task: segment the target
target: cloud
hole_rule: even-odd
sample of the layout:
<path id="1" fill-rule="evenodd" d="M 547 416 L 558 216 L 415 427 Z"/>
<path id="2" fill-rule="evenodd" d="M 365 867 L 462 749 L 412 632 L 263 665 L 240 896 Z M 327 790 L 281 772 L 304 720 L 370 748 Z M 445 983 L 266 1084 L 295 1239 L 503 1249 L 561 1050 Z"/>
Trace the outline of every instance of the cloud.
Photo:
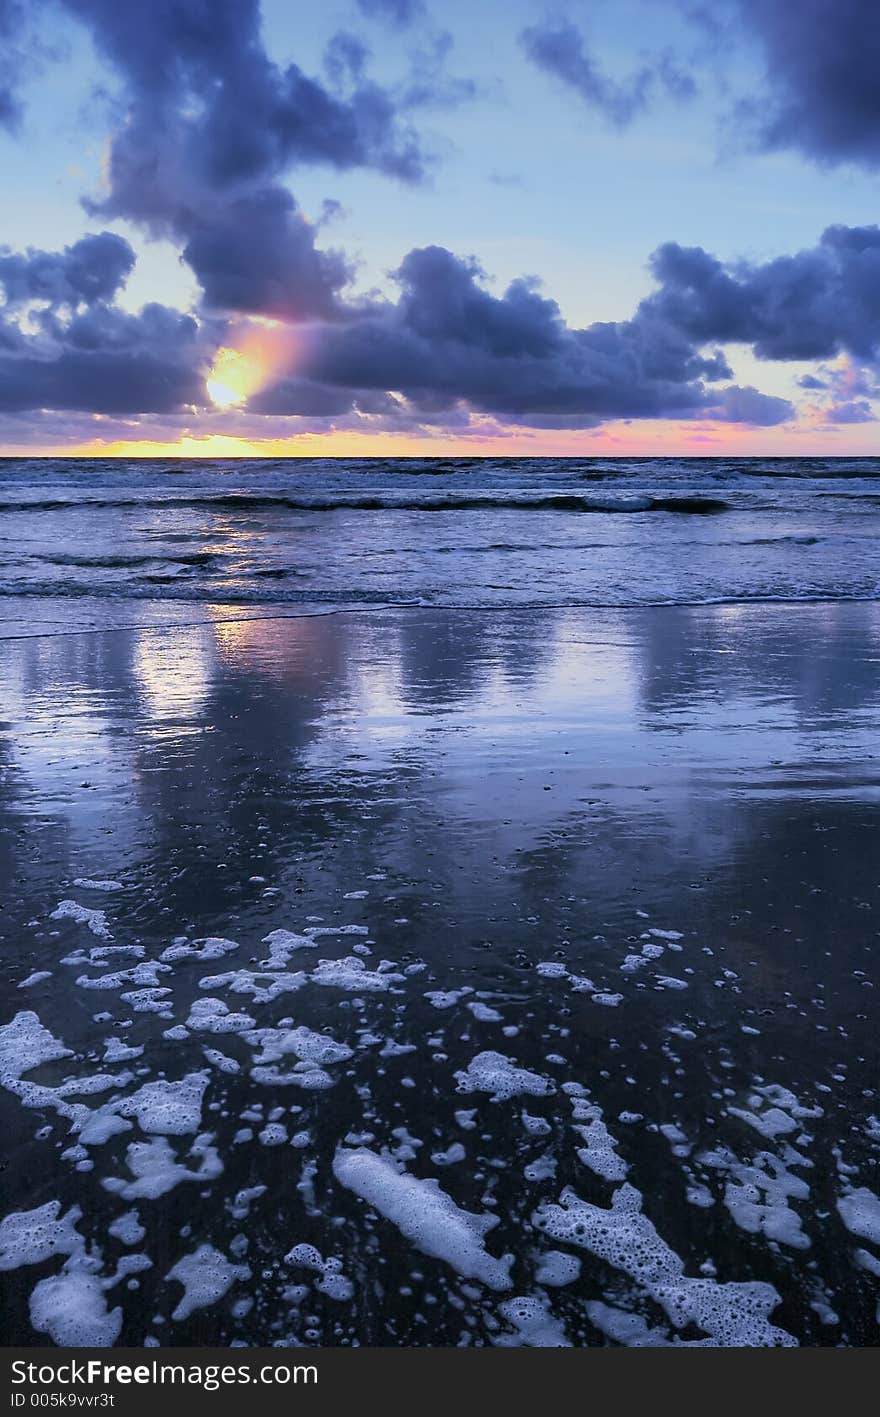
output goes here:
<path id="1" fill-rule="evenodd" d="M 826 392 L 827 402 L 811 406 L 810 412 L 826 425 L 850 425 L 870 422 L 876 419 L 871 400 L 880 399 L 880 379 L 877 367 L 861 365 L 850 357 L 845 356 L 833 365 L 819 365 L 819 375 L 805 375 L 798 379 L 798 384 L 805 389 Z"/>
<path id="2" fill-rule="evenodd" d="M 414 132 L 401 118 L 393 96 L 365 75 L 366 51 L 355 41 L 339 36 L 328 57 L 330 85 L 307 75 L 294 63 L 279 68 L 262 46 L 258 0 L 163 0 L 162 5 L 120 4 L 118 0 L 61 0 L 89 28 L 95 43 L 122 80 L 128 112 L 110 144 L 107 194 L 85 204 L 92 215 L 132 220 L 152 234 L 178 243 L 204 289 L 206 306 L 236 310 L 247 308 L 292 318 L 327 313 L 348 272 L 339 258 L 317 251 L 314 232 L 281 180 L 292 167 L 321 164 L 337 170 L 369 168 L 409 183 L 422 179 L 426 163 Z M 252 249 L 251 270 L 246 270 L 248 245 Z"/>
<path id="3" fill-rule="evenodd" d="M 347 82 L 357 82 L 363 78 L 370 55 L 370 50 L 358 37 L 347 31 L 340 30 L 333 35 L 326 45 L 324 55 L 324 67 L 330 79 L 338 86 L 342 86 Z"/>
<path id="4" fill-rule="evenodd" d="M 405 83 L 401 85 L 396 94 L 399 108 L 403 111 L 427 108 L 450 109 L 473 100 L 490 87 L 472 78 L 452 75 L 447 72 L 447 64 L 454 48 L 454 38 L 448 30 L 433 30 L 426 36 L 421 46 L 410 51 L 411 71 Z"/>
<path id="5" fill-rule="evenodd" d="M 406 27 L 427 15 L 424 0 L 356 0 L 358 8 L 365 17 L 378 20 L 400 27 Z"/>
<path id="6" fill-rule="evenodd" d="M 205 305 L 209 308 L 262 315 L 290 321 L 336 317 L 342 312 L 337 297 L 352 275 L 342 255 L 315 248 L 315 227 L 304 218 L 291 194 L 283 188 L 270 186 L 193 214 L 183 254 L 202 287 Z"/>
<path id="7" fill-rule="evenodd" d="M 398 402 L 384 391 L 364 391 L 340 386 L 336 387 L 302 378 L 293 377 L 281 380 L 248 401 L 248 413 L 270 417 L 297 417 L 338 418 L 354 411 L 372 415 L 390 415 L 394 426 L 402 410 Z"/>
<path id="8" fill-rule="evenodd" d="M 4 358 L 0 362 L 0 411 L 5 413 L 37 409 L 74 409 L 98 413 L 173 412 L 203 400 L 203 382 L 196 372 L 176 358 L 162 358 L 140 350 L 119 352 L 106 350 L 84 351 L 64 350 L 56 360 L 48 361 L 26 357 Z"/>
<path id="9" fill-rule="evenodd" d="M 110 213 L 176 227 L 187 222 L 189 208 L 208 193 L 216 197 L 250 182 L 262 187 L 294 165 L 323 164 L 340 170 L 368 166 L 408 181 L 423 176 L 423 160 L 414 133 L 400 125 L 391 99 L 384 89 L 356 74 L 353 89 L 343 98 L 291 63 L 284 70 L 271 61 L 261 43 L 258 0 L 168 0 L 160 6 L 118 4 L 118 0 L 63 0 L 88 25 L 97 44 L 125 82 L 129 108 L 126 124 L 113 138 L 109 168 L 111 191 L 104 205 Z"/>
<path id="10" fill-rule="evenodd" d="M 0 0 L 0 126 L 12 131 L 17 129 L 21 115 L 21 107 L 17 92 L 17 88 L 22 66 L 22 55 L 17 41 L 25 23 L 25 9 L 22 0 Z"/>
<path id="11" fill-rule="evenodd" d="M 326 257 L 327 270 L 299 281 L 294 272 L 279 294 L 270 283 L 278 262 L 248 243 L 248 232 L 268 230 L 264 215 L 254 219 L 247 201 L 241 210 L 227 204 L 222 217 L 236 213 L 232 229 L 212 219 L 199 235 L 200 248 L 186 253 L 215 303 L 250 314 L 277 311 L 292 290 L 323 291 L 322 304 L 285 308 L 285 317 L 296 322 L 295 373 L 285 369 L 248 404 L 252 415 L 336 418 L 352 413 L 381 417 L 389 426 L 467 420 L 475 413 L 522 426 L 583 429 L 612 418 L 700 417 L 765 426 L 792 416 L 788 402 L 733 385 L 717 386 L 731 375 L 725 359 L 646 300 L 630 320 L 572 328 L 533 278 L 515 279 L 500 296 L 492 292 L 478 263 L 435 246 L 412 250 L 395 273 L 398 299 L 344 302 L 339 292 L 348 275 L 343 259 Z M 6 411 L 50 408 L 91 410 L 102 413 L 168 413 L 205 402 L 204 375 L 214 348 L 226 338 L 225 322 L 198 321 L 161 305 L 149 305 L 134 316 L 111 302 L 130 266 L 130 248 L 104 232 L 55 255 L 39 252 L 4 257 L 9 287 L 18 293 L 0 330 L 0 408 Z M 287 262 L 316 258 L 309 242 L 296 246 L 296 210 L 292 198 L 279 211 L 278 240 Z M 14 325 L 15 310 L 27 314 L 28 325 Z M 269 188 L 269 203 L 277 206 L 277 193 Z"/>
<path id="12" fill-rule="evenodd" d="M 650 265 L 661 289 L 643 302 L 639 310 L 652 312 L 695 342 L 748 343 L 759 358 L 782 360 L 830 359 L 843 351 L 870 363 L 880 357 L 880 227 L 827 227 L 816 247 L 761 264 L 743 262 L 726 266 L 700 247 L 686 248 L 667 242 L 655 252 Z"/>
<path id="13" fill-rule="evenodd" d="M 58 254 L 29 249 L 24 253 L 13 253 L 6 247 L 0 248 L 0 280 L 7 310 L 33 301 L 45 302 L 53 308 L 62 306 L 74 309 L 80 305 L 112 300 L 124 284 L 135 263 L 134 251 L 126 240 L 110 231 L 84 237 Z"/>
<path id="14" fill-rule="evenodd" d="M 673 98 L 682 99 L 693 97 L 697 90 L 692 77 L 676 65 L 670 54 L 665 54 L 640 68 L 625 80 L 615 80 L 605 74 L 589 50 L 583 33 L 570 20 L 549 21 L 524 29 L 520 35 L 520 43 L 528 58 L 538 67 L 572 89 L 587 106 L 596 109 L 616 127 L 625 127 L 647 106 L 659 81 Z"/>
<path id="15" fill-rule="evenodd" d="M 823 421 L 830 424 L 845 425 L 859 424 L 873 421 L 877 418 L 867 400 L 855 400 L 841 403 L 833 403 L 822 411 Z"/>
<path id="16" fill-rule="evenodd" d="M 758 427 L 773 426 L 786 421 L 793 416 L 793 409 L 789 400 L 764 394 L 750 386 L 743 387 L 734 385 L 726 388 L 718 405 L 709 411 L 709 416 L 720 421 L 745 424 Z"/>
<path id="17" fill-rule="evenodd" d="M 226 332 L 226 317 L 267 317 L 297 325 L 297 364 L 249 401 L 253 416 L 335 418 L 354 411 L 389 423 L 464 422 L 475 415 L 533 427 L 591 427 L 606 419 L 695 418 L 769 426 L 792 417 L 790 403 L 735 384 L 720 345 L 745 342 L 763 359 L 877 359 L 880 342 L 880 227 L 830 227 L 814 248 L 765 263 L 723 263 L 703 249 L 666 243 L 651 258 L 657 286 L 630 318 L 573 328 L 534 278 L 520 278 L 497 294 L 476 261 L 431 244 L 409 252 L 395 273 L 396 299 L 351 297 L 352 268 L 345 254 L 316 245 L 322 222 L 310 223 L 283 181 L 290 169 L 306 164 L 370 169 L 411 182 L 424 173 L 423 151 L 400 113 L 436 92 L 450 40 L 438 33 L 422 59 L 425 94 L 381 88 L 368 78 L 369 52 L 360 40 L 340 31 L 327 49 L 322 80 L 272 62 L 262 45 L 257 0 L 167 0 L 154 6 L 107 0 L 60 0 L 85 23 L 121 78 L 127 114 L 110 143 L 107 192 L 90 210 L 129 220 L 176 243 L 201 286 L 199 321 L 155 304 L 132 316 L 114 303 L 134 265 L 127 241 L 105 230 L 57 252 L 0 250 L 0 406 L 9 411 L 48 408 L 165 415 L 205 401 L 204 371 Z M 685 95 L 689 81 L 665 55 L 620 82 L 600 71 L 575 27 L 562 22 L 531 27 L 521 38 L 528 53 L 618 124 L 629 122 L 659 84 Z M 851 421 L 868 401 L 862 390 L 829 384 L 831 405 Z M 384 6 L 385 18 L 413 19 L 417 6 Z M 0 26 L 10 1 L 0 0 Z"/>
<path id="18" fill-rule="evenodd" d="M 875 0 L 745 0 L 736 0 L 742 21 L 763 51 L 767 74 L 767 97 L 755 106 L 755 119 L 761 144 L 768 149 L 798 149 L 810 157 L 829 164 L 851 162 L 872 168 L 880 166 L 880 18 Z"/>
<path id="19" fill-rule="evenodd" d="M 32 409 L 75 409 L 97 413 L 173 412 L 204 400 L 203 357 L 199 349 L 195 321 L 159 305 L 147 305 L 137 317 L 105 307 L 92 308 L 57 330 L 51 359 L 46 348 L 34 340 L 11 355 L 0 358 L 0 408 L 5 412 Z"/>
<path id="20" fill-rule="evenodd" d="M 204 400 L 205 334 L 192 317 L 156 303 L 148 304 L 135 316 L 112 303 L 134 265 L 134 254 L 125 239 L 108 232 L 90 235 L 56 253 L 34 250 L 19 254 L 0 249 L 0 285 L 5 300 L 0 310 L 0 412 L 9 413 L 43 409 L 80 410 L 95 413 L 172 412 Z"/>
<path id="21" fill-rule="evenodd" d="M 506 420 L 537 426 L 589 427 L 607 418 L 715 416 L 731 421 L 772 423 L 792 415 L 787 401 L 767 399 L 753 390 L 707 390 L 706 384 L 731 375 L 720 353 L 703 354 L 680 332 L 646 308 L 629 321 L 597 323 L 581 330 L 567 326 L 555 302 L 542 295 L 533 280 L 515 280 L 500 297 L 488 291 L 479 265 L 436 246 L 410 252 L 395 275 L 401 291 L 398 301 L 372 307 L 342 326 L 323 325 L 310 331 L 301 357 L 303 374 L 316 386 L 378 392 L 395 391 L 415 413 L 427 416 L 454 410 L 460 405 Z"/>

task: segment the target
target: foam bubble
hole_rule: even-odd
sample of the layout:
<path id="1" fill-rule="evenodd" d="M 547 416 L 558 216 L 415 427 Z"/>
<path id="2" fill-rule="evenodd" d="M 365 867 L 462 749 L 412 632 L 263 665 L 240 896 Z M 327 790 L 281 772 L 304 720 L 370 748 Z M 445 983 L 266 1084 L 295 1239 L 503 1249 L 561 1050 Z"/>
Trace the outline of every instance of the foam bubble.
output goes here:
<path id="1" fill-rule="evenodd" d="M 808 1184 L 788 1169 L 783 1159 L 769 1152 L 759 1152 L 750 1164 L 741 1163 L 727 1148 L 718 1148 L 700 1155 L 700 1163 L 718 1171 L 726 1172 L 730 1178 L 725 1187 L 724 1204 L 737 1225 L 748 1233 L 765 1235 L 769 1239 L 796 1249 L 810 1248 L 810 1239 L 803 1231 L 800 1217 L 788 1204 L 789 1198 L 806 1199 L 810 1196 Z M 791 1160 L 805 1164 L 798 1154 L 789 1149 Z"/>
<path id="2" fill-rule="evenodd" d="M 352 1190 L 393 1224 L 421 1252 L 444 1261 L 465 1278 L 476 1279 L 496 1290 L 510 1289 L 510 1256 L 498 1259 L 486 1252 L 483 1238 L 498 1222 L 498 1216 L 472 1213 L 459 1208 L 434 1179 L 420 1180 L 397 1170 L 393 1162 L 365 1148 L 354 1150 L 338 1148 L 333 1163 L 334 1173 L 340 1184 Z"/>
<path id="3" fill-rule="evenodd" d="M 285 929 L 276 929 L 263 938 L 262 943 L 270 945 L 270 953 L 268 959 L 263 962 L 264 967 L 271 969 L 283 969 L 287 964 L 292 953 L 300 949 L 317 947 L 317 941 L 311 935 L 297 934 Z"/>
<path id="4" fill-rule="evenodd" d="M 539 1297 L 519 1296 L 502 1302 L 499 1306 L 499 1313 L 514 1328 L 514 1333 L 499 1336 L 494 1339 L 495 1346 L 506 1347 L 518 1346 L 541 1347 L 572 1347 L 561 1322 L 551 1314 L 546 1301 Z"/>
<path id="5" fill-rule="evenodd" d="M 552 1287 L 563 1287 L 575 1281 L 580 1276 L 581 1262 L 577 1257 L 558 1250 L 547 1250 L 540 1255 L 535 1270 L 535 1279 L 540 1284 Z"/>
<path id="6" fill-rule="evenodd" d="M 72 1056 L 72 1050 L 65 1047 L 43 1026 L 36 1013 L 29 1011 L 19 1011 L 10 1023 L 0 1028 L 0 1084 L 7 1088 L 26 1074 L 44 1063 Z"/>
<path id="7" fill-rule="evenodd" d="M 131 1245 L 139 1243 L 144 1237 L 146 1232 L 140 1222 L 137 1210 L 131 1210 L 124 1213 L 108 1226 L 108 1233 L 118 1239 L 122 1244 Z"/>
<path id="8" fill-rule="evenodd" d="M 206 1070 L 185 1075 L 178 1081 L 159 1080 L 145 1084 L 135 1093 L 116 1104 L 119 1113 L 126 1117 L 135 1117 L 144 1132 L 179 1136 L 198 1132 L 201 1119 L 202 1100 L 210 1075 Z"/>
<path id="9" fill-rule="evenodd" d="M 144 1051 L 143 1046 L 131 1046 L 126 1044 L 119 1038 L 112 1036 L 105 1040 L 103 1062 L 112 1063 L 130 1060 L 143 1055 Z"/>
<path id="10" fill-rule="evenodd" d="M 53 920 L 71 919 L 77 923 L 83 924 L 97 937 L 110 940 L 112 936 L 107 926 L 105 912 L 98 909 L 91 909 L 83 906 L 71 899 L 65 899 L 60 902 L 49 918 Z"/>
<path id="11" fill-rule="evenodd" d="M 568 972 L 566 965 L 560 961 L 541 961 L 535 967 L 536 972 L 540 977 L 551 978 L 563 978 L 567 976 Z"/>
<path id="12" fill-rule="evenodd" d="M 666 1333 L 659 1327 L 651 1327 L 641 1315 L 616 1308 L 599 1301 L 589 1301 L 585 1307 L 586 1314 L 595 1327 L 613 1341 L 627 1347 L 660 1347 L 671 1346 Z"/>
<path id="13" fill-rule="evenodd" d="M 498 1022 L 502 1021 L 502 1015 L 494 1009 L 481 1002 L 469 1002 L 466 1006 L 477 1020 L 483 1022 Z"/>
<path id="14" fill-rule="evenodd" d="M 575 1097 L 572 1101 L 575 1124 L 572 1129 L 584 1140 L 584 1146 L 577 1149 L 577 1158 L 597 1175 L 606 1181 L 619 1181 L 624 1179 L 628 1171 L 627 1163 L 616 1153 L 617 1143 L 608 1131 L 602 1117 L 602 1111 L 598 1106 Z"/>
<path id="15" fill-rule="evenodd" d="M 191 943 L 184 941 L 177 942 L 166 948 L 160 956 L 161 960 L 170 963 L 185 959 L 194 959 L 202 961 L 210 961 L 240 950 L 240 946 L 237 942 L 221 937 L 204 937 Z"/>
<path id="16" fill-rule="evenodd" d="M 40 1263 L 59 1254 L 70 1255 L 83 1247 L 83 1240 L 75 1227 L 82 1214 L 78 1207 L 73 1207 L 61 1216 L 61 1201 L 55 1200 L 29 1211 L 13 1212 L 0 1221 L 0 1271 L 9 1271 L 23 1266 Z"/>
<path id="17" fill-rule="evenodd" d="M 115 1177 L 104 1177 L 101 1183 L 105 1189 L 126 1199 L 156 1199 L 184 1181 L 198 1182 L 213 1179 L 222 1172 L 223 1167 L 216 1149 L 207 1137 L 197 1138 L 189 1153 L 199 1158 L 199 1166 L 194 1171 L 178 1162 L 166 1136 L 159 1135 L 146 1142 L 131 1142 L 126 1153 L 126 1164 L 134 1180 Z"/>
<path id="18" fill-rule="evenodd" d="M 118 971 L 94 977 L 80 975 L 75 981 L 78 987 L 91 990 L 108 990 L 121 988 L 131 983 L 139 988 L 158 988 L 158 974 L 170 972 L 170 966 L 156 961 L 141 961 L 137 965 Z"/>
<path id="19" fill-rule="evenodd" d="M 390 990 L 392 983 L 403 982 L 404 975 L 391 971 L 372 972 L 367 969 L 362 959 L 356 956 L 349 956 L 338 960 L 321 960 L 309 976 L 313 983 L 355 992 L 378 992 Z"/>
<path id="20" fill-rule="evenodd" d="M 517 1095 L 547 1096 L 556 1091 L 555 1084 L 547 1078 L 519 1067 L 508 1057 L 492 1051 L 487 1051 L 474 1056 L 466 1071 L 456 1071 L 457 1089 L 460 1093 L 488 1092 L 492 1101 L 505 1100 Z"/>
<path id="21" fill-rule="evenodd" d="M 346 1301 L 354 1295 L 354 1286 L 349 1278 L 344 1275 L 342 1261 L 337 1258 L 325 1259 L 317 1248 L 308 1244 L 297 1244 L 285 1255 L 285 1262 L 306 1268 L 318 1274 L 319 1278 L 315 1283 L 316 1290 L 337 1301 Z"/>
<path id="22" fill-rule="evenodd" d="M 258 1135 L 260 1143 L 265 1146 L 272 1147 L 285 1144 L 288 1140 L 288 1130 L 283 1124 L 277 1123 L 271 1123 L 261 1130 Z"/>
<path id="23" fill-rule="evenodd" d="M 17 985 L 18 990 L 33 987 L 44 980 L 52 977 L 52 971 L 34 971 Z"/>
<path id="24" fill-rule="evenodd" d="M 210 1064 L 226 1074 L 235 1074 L 241 1071 L 241 1065 L 237 1060 L 215 1049 L 209 1048 L 203 1048 L 203 1055 Z"/>
<path id="25" fill-rule="evenodd" d="M 202 1244 L 192 1253 L 181 1258 L 168 1272 L 165 1278 L 178 1280 L 184 1286 L 184 1294 L 172 1312 L 172 1318 L 179 1321 L 185 1320 L 197 1309 L 210 1306 L 215 1303 L 227 1293 L 236 1279 L 250 1277 L 251 1271 L 247 1266 L 231 1264 L 222 1253 L 209 1244 Z"/>
<path id="26" fill-rule="evenodd" d="M 275 1063 L 291 1055 L 300 1060 L 298 1065 L 303 1071 L 312 1066 L 325 1066 L 346 1061 L 354 1055 L 352 1049 L 328 1036 L 315 1032 L 304 1026 L 293 1029 L 269 1028 L 249 1030 L 242 1035 L 244 1040 L 259 1051 L 253 1060 L 260 1065 Z"/>
<path id="27" fill-rule="evenodd" d="M 837 1209 L 848 1231 L 880 1246 L 880 1199 L 866 1187 L 860 1187 L 839 1198 L 837 1202 Z"/>
<path id="28" fill-rule="evenodd" d="M 229 988 L 232 992 L 252 996 L 255 1003 L 263 1003 L 270 1002 L 284 993 L 296 992 L 306 984 L 308 977 L 304 972 L 288 973 L 281 972 L 273 973 L 267 970 L 263 973 L 247 970 L 237 970 L 218 975 L 203 977 L 199 982 L 199 989 Z"/>
<path id="29" fill-rule="evenodd" d="M 33 1327 L 39 1332 L 47 1333 L 59 1347 L 106 1347 L 115 1344 L 122 1327 L 122 1308 L 109 1310 L 105 1296 L 107 1284 L 93 1268 L 98 1260 L 75 1254 L 66 1263 L 60 1274 L 40 1281 L 33 1290 L 30 1299 L 30 1314 Z"/>
<path id="30" fill-rule="evenodd" d="M 186 1022 L 186 1027 L 195 1031 L 205 1031 L 218 1034 L 225 1033 L 242 1033 L 254 1028 L 255 1020 L 248 1014 L 231 1012 L 223 1001 L 214 997 L 209 997 L 194 1000 L 191 1006 L 190 1014 Z"/>
<path id="31" fill-rule="evenodd" d="M 771 1285 L 757 1281 L 720 1283 L 713 1279 L 696 1279 L 685 1276 L 683 1261 L 662 1239 L 649 1219 L 643 1215 L 641 1193 L 625 1182 L 613 1195 L 610 1210 L 581 1200 L 570 1187 L 563 1191 L 558 1205 L 547 1204 L 537 1208 L 532 1221 L 551 1238 L 579 1246 L 630 1276 L 664 1309 L 674 1326 L 681 1329 L 693 1322 L 709 1336 L 701 1346 L 721 1347 L 758 1346 L 797 1346 L 793 1336 L 767 1322 L 769 1313 L 780 1303 L 780 1296 Z"/>

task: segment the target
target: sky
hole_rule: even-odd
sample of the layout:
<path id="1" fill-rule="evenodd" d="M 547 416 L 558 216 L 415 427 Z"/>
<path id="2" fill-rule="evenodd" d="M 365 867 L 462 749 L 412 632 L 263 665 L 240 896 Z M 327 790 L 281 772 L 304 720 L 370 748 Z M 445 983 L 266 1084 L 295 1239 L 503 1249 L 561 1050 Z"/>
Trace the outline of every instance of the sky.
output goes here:
<path id="1" fill-rule="evenodd" d="M 381 0 L 0 0 L 0 454 L 381 455 L 874 454 L 880 406 L 880 18 L 872 0 Z"/>

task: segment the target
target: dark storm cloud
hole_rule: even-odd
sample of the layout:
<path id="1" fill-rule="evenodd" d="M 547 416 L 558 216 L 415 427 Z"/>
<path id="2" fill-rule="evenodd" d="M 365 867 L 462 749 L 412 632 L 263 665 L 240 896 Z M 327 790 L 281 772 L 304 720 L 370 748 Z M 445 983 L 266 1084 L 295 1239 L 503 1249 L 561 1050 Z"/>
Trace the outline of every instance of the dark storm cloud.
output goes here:
<path id="1" fill-rule="evenodd" d="M 13 253 L 7 248 L 0 248 L 0 282 L 7 308 L 11 308 L 33 301 L 46 302 L 50 305 L 75 308 L 81 304 L 112 300 L 124 283 L 136 263 L 134 253 L 127 241 L 115 234 L 104 232 L 84 237 L 58 254 L 29 249 L 24 253 Z"/>
<path id="2" fill-rule="evenodd" d="M 534 64 L 573 90 L 587 106 L 597 109 L 615 126 L 624 127 L 646 107 L 659 81 L 674 98 L 691 98 L 697 90 L 691 76 L 677 66 L 669 55 L 662 56 L 652 63 L 644 65 L 622 82 L 608 77 L 590 51 L 582 32 L 568 20 L 547 22 L 526 28 L 520 35 L 520 43 L 526 54 Z"/>
<path id="3" fill-rule="evenodd" d="M 411 251 L 396 274 L 401 290 L 399 301 L 371 309 L 345 325 L 313 331 L 306 347 L 303 372 L 317 384 L 364 390 L 400 392 L 415 410 L 432 416 L 464 402 L 477 411 L 539 426 L 553 426 L 552 420 L 567 420 L 565 426 L 590 426 L 602 418 L 693 416 L 713 410 L 716 416 L 735 421 L 772 423 L 790 416 L 792 407 L 783 400 L 767 400 L 752 390 L 707 392 L 705 384 L 731 374 L 719 352 L 702 355 L 687 337 L 648 308 L 626 323 L 598 323 L 578 331 L 566 325 L 555 302 L 542 296 L 531 281 L 517 280 L 499 297 L 486 290 L 475 262 L 459 259 L 441 247 Z"/>
<path id="4" fill-rule="evenodd" d="M 869 362 L 880 357 L 880 226 L 853 228 L 834 226 L 826 229 L 816 247 L 762 264 L 725 265 L 701 248 L 684 248 L 672 242 L 661 246 L 652 258 L 652 268 L 661 288 L 642 303 L 640 312 L 652 312 L 698 344 L 709 341 L 749 343 L 758 357 L 778 360 L 831 358 L 844 351 Z"/>
<path id="5" fill-rule="evenodd" d="M 755 0 L 735 0 L 748 32 L 758 40 L 767 64 L 767 101 L 762 100 L 756 116 L 761 142 L 767 149 L 795 148 L 825 163 L 853 162 L 871 167 L 880 166 L 880 14 L 876 0 Z"/>

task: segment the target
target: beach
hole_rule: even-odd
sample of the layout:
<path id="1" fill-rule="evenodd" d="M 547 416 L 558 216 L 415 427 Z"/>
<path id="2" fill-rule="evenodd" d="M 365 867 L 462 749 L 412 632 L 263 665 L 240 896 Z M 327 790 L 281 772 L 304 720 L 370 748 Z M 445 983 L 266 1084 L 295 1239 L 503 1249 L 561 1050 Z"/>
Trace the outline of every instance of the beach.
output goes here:
<path id="1" fill-rule="evenodd" d="M 872 1344 L 876 1337 L 879 1118 L 876 974 L 880 606 L 875 602 L 521 606 L 389 606 L 301 615 L 293 605 L 201 602 L 171 627 L 114 601 L 108 630 L 77 626 L 67 603 L 53 623 L 5 624 L 0 785 L 4 1026 L 0 1033 L 5 1215 L 34 1215 L 0 1227 L 5 1342 L 152 1345 Z"/>
<path id="2" fill-rule="evenodd" d="M 306 7 L 277 0 L 0 0 L 0 139 L 8 196 L 0 255 L 0 1342 L 9 1352 L 10 1407 L 135 1406 L 249 1388 L 264 1417 L 301 1387 L 340 1382 L 333 1351 L 349 1349 L 354 1398 L 440 1394 L 503 1403 L 504 1381 L 558 1401 L 536 1350 L 707 1349 L 877 1348 L 880 1334 L 880 274 L 878 0 L 483 4 L 356 0 Z"/>

